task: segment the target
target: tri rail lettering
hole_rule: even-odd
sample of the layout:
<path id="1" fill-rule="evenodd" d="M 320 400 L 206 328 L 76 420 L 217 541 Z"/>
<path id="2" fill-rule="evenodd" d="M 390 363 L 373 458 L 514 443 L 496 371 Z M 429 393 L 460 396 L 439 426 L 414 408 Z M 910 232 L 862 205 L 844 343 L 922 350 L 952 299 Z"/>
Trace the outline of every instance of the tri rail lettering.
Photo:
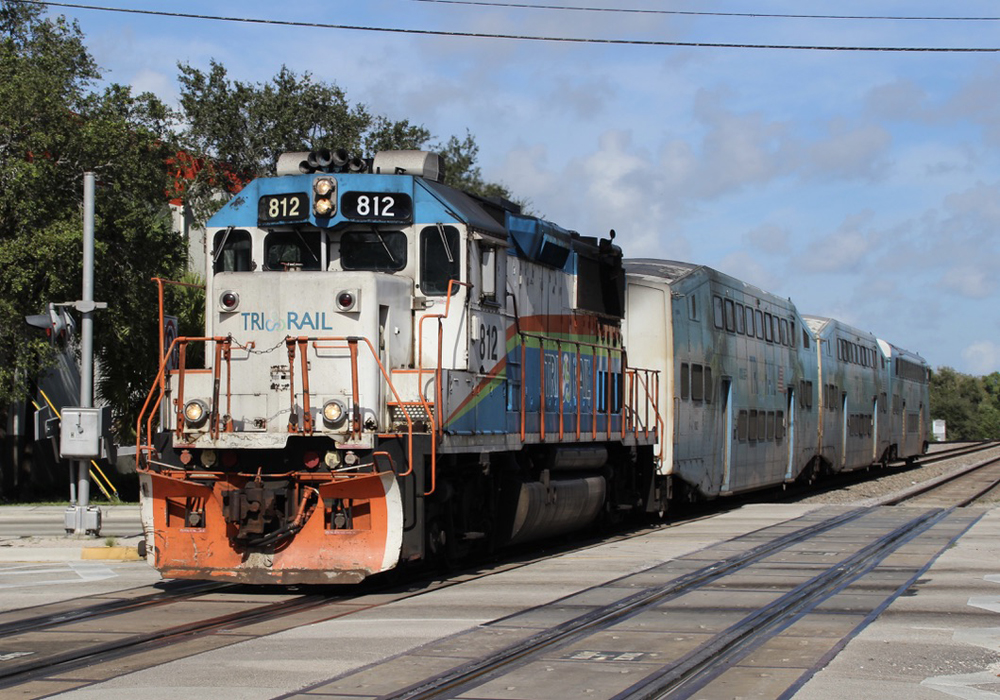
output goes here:
<path id="1" fill-rule="evenodd" d="M 331 331 L 335 328 L 328 323 L 327 315 L 325 311 L 299 313 L 294 311 L 288 311 L 285 318 L 268 316 L 261 312 L 245 312 L 241 314 L 243 321 L 243 331 L 249 331 L 254 330 L 270 332 L 300 330 Z"/>

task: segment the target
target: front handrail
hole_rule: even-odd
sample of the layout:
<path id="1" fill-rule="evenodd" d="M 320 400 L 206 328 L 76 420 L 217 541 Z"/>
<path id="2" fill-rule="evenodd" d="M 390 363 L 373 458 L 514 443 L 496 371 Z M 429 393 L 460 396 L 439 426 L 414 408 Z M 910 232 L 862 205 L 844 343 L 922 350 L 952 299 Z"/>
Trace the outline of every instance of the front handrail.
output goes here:
<path id="1" fill-rule="evenodd" d="M 462 287 L 473 288 L 470 283 L 452 279 L 448 283 L 446 295 L 446 306 L 443 314 L 429 314 L 422 316 L 418 325 L 418 355 L 417 359 L 418 377 L 418 393 L 422 400 L 426 403 L 423 387 L 423 372 L 431 371 L 423 367 L 423 323 L 429 319 L 436 319 L 438 326 L 437 331 L 437 350 L 436 365 L 433 370 L 435 378 L 435 398 L 434 411 L 436 415 L 435 422 L 439 436 L 443 432 L 442 407 L 443 394 L 441 385 L 443 361 L 442 357 L 443 345 L 443 321 L 450 315 L 450 306 L 455 287 Z"/>
<path id="2" fill-rule="evenodd" d="M 308 392 L 308 363 L 305 357 L 306 344 L 311 343 L 314 350 L 327 349 L 344 349 L 344 345 L 324 345 L 320 343 L 345 343 L 350 353 L 352 384 L 352 399 L 353 403 L 351 421 L 352 436 L 360 435 L 361 431 L 358 362 L 358 343 L 363 342 L 370 352 L 382 376 L 397 402 L 402 403 L 400 396 L 372 343 L 366 336 L 356 336 L 304 337 L 287 338 L 286 343 L 290 349 L 296 347 L 302 348 L 303 387 Z M 407 424 L 407 440 L 408 470 L 397 476 L 407 476 L 413 471 L 413 422 L 407 411 L 402 412 Z M 295 398 L 295 382 L 289 381 L 293 405 Z M 308 397 L 302 402 L 308 407 Z M 311 421 L 308 435 L 312 433 Z"/>
<path id="3" fill-rule="evenodd" d="M 162 356 L 156 376 L 137 419 L 136 430 L 136 466 L 140 465 L 143 453 L 153 454 L 154 449 L 152 442 L 152 424 L 155 413 L 166 395 L 167 391 L 165 378 L 171 355 L 175 347 L 179 348 L 179 367 L 175 371 L 178 375 L 178 395 L 176 399 L 178 415 L 178 431 L 182 430 L 184 405 L 183 399 L 186 353 L 186 347 L 191 342 L 213 342 L 219 345 L 231 346 L 233 340 L 228 336 L 216 336 L 214 337 L 179 337 L 174 339 Z M 221 360 L 213 370 L 215 379 L 213 393 L 217 392 L 221 369 Z M 145 433 L 147 444 L 143 446 L 143 426 L 144 418 L 146 425 Z M 228 378 L 230 370 L 228 365 L 230 356 L 227 352 L 226 357 Z M 231 400 L 229 393 L 231 388 L 227 384 L 227 402 Z M 217 398 L 213 403 L 213 410 L 217 412 Z M 159 393 L 154 402 L 153 397 L 158 389 Z M 217 421 L 213 429 L 218 430 Z"/>
<path id="4" fill-rule="evenodd" d="M 164 301 L 164 285 L 171 285 L 189 288 L 193 288 L 205 290 L 205 285 L 187 283 L 158 277 L 154 277 L 150 279 L 157 284 L 158 292 L 159 328 L 159 341 L 160 357 L 163 358 L 169 356 L 169 352 L 165 352 L 165 324 Z M 165 389 L 165 379 L 161 376 L 160 378 L 161 388 Z"/>

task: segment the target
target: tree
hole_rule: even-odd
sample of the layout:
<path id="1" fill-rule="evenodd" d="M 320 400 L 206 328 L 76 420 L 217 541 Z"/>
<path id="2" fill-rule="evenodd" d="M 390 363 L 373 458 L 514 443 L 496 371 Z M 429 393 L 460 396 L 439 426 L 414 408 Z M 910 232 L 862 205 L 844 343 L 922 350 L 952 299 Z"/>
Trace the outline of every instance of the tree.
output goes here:
<path id="1" fill-rule="evenodd" d="M 80 27 L 61 18 L 44 19 L 38 7 L 4 1 L 0 6 L 0 181 L 4 195 L 0 200 L 0 403 L 23 398 L 27 384 L 44 366 L 51 349 L 25 326 L 24 316 L 41 312 L 47 302 L 79 299 L 81 285 L 82 173 L 89 170 L 97 174 L 95 277 L 95 298 L 108 302 L 108 309 L 95 315 L 95 352 L 105 371 L 96 393 L 110 403 L 124 426 L 131 425 L 155 370 L 157 329 L 156 292 L 151 276 L 179 276 L 187 259 L 183 240 L 172 232 L 166 198 L 166 159 L 176 150 L 171 144 L 172 115 L 152 94 L 132 95 L 128 88 L 114 84 L 98 92 L 94 87 L 100 73 L 83 43 Z"/>
<path id="2" fill-rule="evenodd" d="M 216 194 L 227 179 L 243 183 L 260 176 L 272 174 L 278 157 L 283 152 L 344 148 L 354 156 L 370 156 L 379 150 L 432 148 L 446 157 L 446 182 L 478 194 L 510 196 L 505 187 L 483 181 L 476 163 L 478 147 L 470 133 L 462 141 L 453 135 L 445 145 L 429 145 L 432 137 L 427 129 L 404 120 L 394 121 L 385 116 L 373 114 L 365 105 L 350 103 L 344 91 L 335 84 L 317 81 L 309 74 L 298 75 L 284 67 L 269 82 L 247 83 L 230 79 L 224 66 L 212 60 L 209 71 L 204 72 L 187 64 L 179 64 L 183 121 L 188 125 L 182 136 L 186 148 L 208 159 L 186 192 L 186 200 L 199 218 L 205 218 L 221 205 Z"/>
<path id="3" fill-rule="evenodd" d="M 1000 373 L 994 373 L 985 377 L 976 377 L 960 373 L 951 368 L 941 367 L 932 375 L 930 385 L 931 419 L 945 419 L 947 426 L 949 439 L 964 440 L 995 439 L 1000 437 Z"/>

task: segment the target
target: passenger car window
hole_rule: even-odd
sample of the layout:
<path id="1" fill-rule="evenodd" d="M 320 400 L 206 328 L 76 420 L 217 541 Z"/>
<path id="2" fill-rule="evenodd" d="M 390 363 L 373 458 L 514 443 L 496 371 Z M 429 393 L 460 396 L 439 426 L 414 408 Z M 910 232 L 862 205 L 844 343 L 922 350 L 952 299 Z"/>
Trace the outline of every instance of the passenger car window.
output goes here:
<path id="1" fill-rule="evenodd" d="M 704 381 L 703 366 L 699 364 L 693 364 L 691 367 L 691 397 L 693 401 L 702 401 L 704 397 Z"/>

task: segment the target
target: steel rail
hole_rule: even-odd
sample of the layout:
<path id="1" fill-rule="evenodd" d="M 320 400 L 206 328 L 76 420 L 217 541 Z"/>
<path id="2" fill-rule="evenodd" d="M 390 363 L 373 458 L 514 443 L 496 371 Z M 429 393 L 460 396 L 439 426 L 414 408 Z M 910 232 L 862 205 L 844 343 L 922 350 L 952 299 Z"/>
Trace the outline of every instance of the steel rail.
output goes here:
<path id="1" fill-rule="evenodd" d="M 990 440 L 986 440 L 970 444 L 966 444 L 922 455 L 916 458 L 916 464 L 921 465 L 925 465 L 987 450 L 1000 445 L 1000 441 Z M 906 460 L 897 460 L 889 464 L 903 464 Z"/>
<path id="2" fill-rule="evenodd" d="M 161 591 L 140 597 L 108 601 L 85 607 L 38 615 L 28 618 L 0 624 L 0 640 L 26 632 L 51 629 L 62 625 L 124 613 L 145 608 L 156 607 L 210 593 L 214 593 L 236 586 L 230 583 L 177 581 L 173 583 L 178 590 Z"/>
<path id="3" fill-rule="evenodd" d="M 771 603 L 757 610 L 672 664 L 664 667 L 616 696 L 612 700 L 656 700 L 667 697 L 675 691 L 696 692 L 697 688 L 687 687 L 693 684 L 699 685 L 712 679 L 718 671 L 727 669 L 753 648 L 770 638 L 790 620 L 807 612 L 871 570 L 906 543 L 926 532 L 951 514 L 954 509 L 934 509 L 911 519 L 811 579 L 806 581 Z"/>
<path id="4" fill-rule="evenodd" d="M 736 555 L 684 575 L 668 583 L 638 592 L 619 601 L 599 608 L 531 636 L 488 657 L 472 661 L 409 686 L 391 694 L 381 696 L 379 700 L 429 700 L 433 698 L 451 697 L 494 676 L 502 674 L 509 667 L 554 646 L 569 643 L 586 636 L 597 630 L 670 599 L 682 595 L 755 563 L 783 549 L 856 520 L 869 513 L 872 509 L 858 508 L 799 529 Z"/>
<path id="5" fill-rule="evenodd" d="M 335 602 L 337 598 L 316 594 L 312 594 L 206 619 L 131 636 L 27 661 L 0 668 L 0 689 L 9 688 L 33 680 L 71 671 L 87 665 L 104 662 L 133 655 L 223 629 L 232 629 L 282 617 Z"/>
<path id="6" fill-rule="evenodd" d="M 973 464 L 956 471 L 928 481 L 918 484 L 911 488 L 881 501 L 879 505 L 897 505 L 917 498 L 954 483 L 991 466 L 1000 463 L 1000 457 L 993 457 Z M 964 497 L 953 507 L 964 507 L 974 502 L 987 493 L 1000 485 L 1000 476 L 987 485 L 976 489 L 972 494 Z"/>

